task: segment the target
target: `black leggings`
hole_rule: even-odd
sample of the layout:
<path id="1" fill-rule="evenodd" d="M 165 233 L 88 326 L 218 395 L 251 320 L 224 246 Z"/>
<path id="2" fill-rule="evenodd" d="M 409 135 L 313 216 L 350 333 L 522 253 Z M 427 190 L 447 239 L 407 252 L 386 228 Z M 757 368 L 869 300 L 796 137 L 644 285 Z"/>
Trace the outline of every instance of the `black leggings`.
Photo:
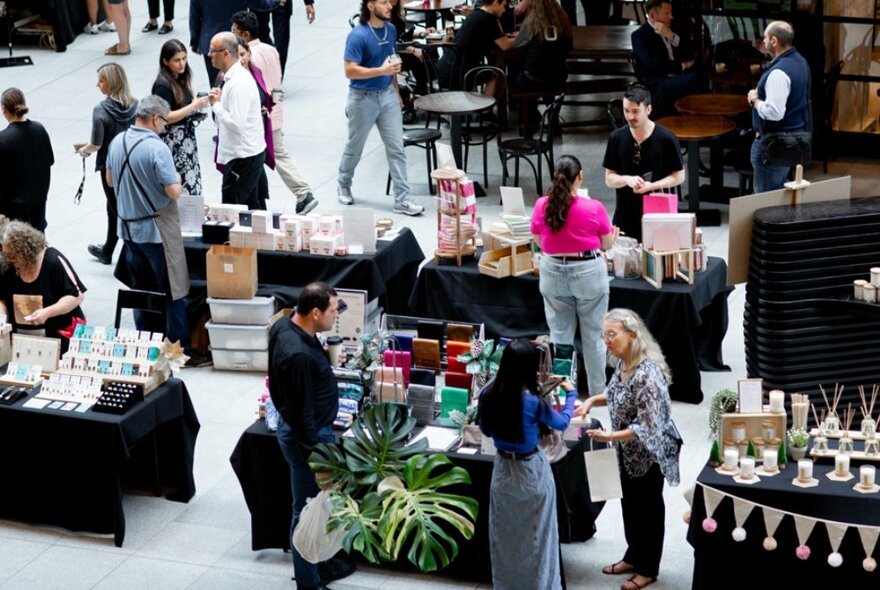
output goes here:
<path id="1" fill-rule="evenodd" d="M 108 185 L 107 183 L 105 170 L 100 170 L 99 174 L 106 199 L 106 208 L 108 223 L 106 236 L 103 247 L 103 253 L 108 258 L 112 258 L 116 246 L 118 241 L 117 232 L 117 223 L 118 219 L 116 194 L 114 188 Z"/>
<path id="2" fill-rule="evenodd" d="M 174 19 L 174 8 L 175 0 L 162 0 L 164 12 L 164 20 L 169 22 Z M 159 15 L 159 0 L 148 0 L 149 19 L 158 19 Z"/>

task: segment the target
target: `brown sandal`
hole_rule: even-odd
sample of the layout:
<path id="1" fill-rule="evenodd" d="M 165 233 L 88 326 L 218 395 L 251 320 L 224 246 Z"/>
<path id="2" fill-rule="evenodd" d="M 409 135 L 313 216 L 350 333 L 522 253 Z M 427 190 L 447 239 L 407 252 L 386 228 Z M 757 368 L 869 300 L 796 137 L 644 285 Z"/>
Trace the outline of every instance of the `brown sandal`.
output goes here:
<path id="1" fill-rule="evenodd" d="M 625 563 L 623 559 L 613 564 L 602 568 L 602 573 L 608 575 L 617 575 L 629 573 L 634 571 L 634 566 L 628 565 L 622 568 L 617 567 Z"/>
<path id="2" fill-rule="evenodd" d="M 643 590 L 643 589 L 657 581 L 656 577 L 651 578 L 647 578 L 646 582 L 642 584 L 636 583 L 635 578 L 640 574 L 636 574 L 628 580 L 621 585 L 621 590 Z"/>
<path id="3" fill-rule="evenodd" d="M 103 52 L 109 56 L 117 56 L 128 55 L 131 53 L 131 49 L 124 52 L 119 50 L 118 45 L 119 44 L 115 44 Z"/>

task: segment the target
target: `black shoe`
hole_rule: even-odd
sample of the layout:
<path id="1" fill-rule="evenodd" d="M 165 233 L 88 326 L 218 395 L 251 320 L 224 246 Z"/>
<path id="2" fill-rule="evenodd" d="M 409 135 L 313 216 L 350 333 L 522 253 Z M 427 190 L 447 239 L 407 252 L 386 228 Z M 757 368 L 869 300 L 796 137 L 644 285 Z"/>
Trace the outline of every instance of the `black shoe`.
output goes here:
<path id="1" fill-rule="evenodd" d="M 95 245 L 88 245 L 88 252 L 93 256 L 100 262 L 105 265 L 110 265 L 112 261 L 112 256 L 104 254 L 103 244 L 99 244 Z"/>
<path id="2" fill-rule="evenodd" d="M 196 368 L 212 366 L 213 364 L 211 359 L 198 353 L 194 351 L 190 351 L 186 353 L 190 358 L 186 362 L 184 366 L 188 368 Z"/>
<path id="3" fill-rule="evenodd" d="M 322 584 L 318 586 L 308 586 L 296 584 L 296 590 L 333 590 L 326 585 Z"/>
<path id="4" fill-rule="evenodd" d="M 142 27 L 141 32 L 144 33 L 150 33 L 148 32 L 156 31 L 159 27 L 158 23 L 154 23 L 148 22 L 147 24 Z"/>
<path id="5" fill-rule="evenodd" d="M 158 34 L 160 35 L 164 35 L 169 33 L 173 31 L 174 29 L 173 25 L 163 23 L 159 29 L 158 30 Z"/>
<path id="6" fill-rule="evenodd" d="M 335 558 L 329 560 L 318 564 L 318 573 L 323 583 L 339 580 L 349 576 L 355 572 L 357 568 L 355 563 L 349 559 Z"/>
<path id="7" fill-rule="evenodd" d="M 296 214 L 306 214 L 313 210 L 318 204 L 318 201 L 315 199 L 313 194 L 310 191 L 301 201 L 297 202 L 295 210 Z"/>

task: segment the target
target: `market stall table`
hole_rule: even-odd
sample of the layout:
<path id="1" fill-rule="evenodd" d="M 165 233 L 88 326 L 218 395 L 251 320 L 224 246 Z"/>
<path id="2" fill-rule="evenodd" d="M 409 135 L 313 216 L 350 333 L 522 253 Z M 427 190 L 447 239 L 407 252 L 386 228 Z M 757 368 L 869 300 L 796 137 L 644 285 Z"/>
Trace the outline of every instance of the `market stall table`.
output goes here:
<path id="1" fill-rule="evenodd" d="M 73 42 L 88 21 L 88 17 L 85 2 L 74 0 L 6 0 L 7 7 L 11 9 L 20 8 L 26 8 L 42 16 L 52 27 L 56 51 L 61 52 L 66 51 L 67 46 Z"/>
<path id="2" fill-rule="evenodd" d="M 700 370 L 713 371 L 729 370 L 722 362 L 721 346 L 727 327 L 727 296 L 733 290 L 726 285 L 727 264 L 721 259 L 709 257 L 706 272 L 696 273 L 694 285 L 664 280 L 663 289 L 657 290 L 641 279 L 625 280 L 614 279 L 610 284 L 609 308 L 622 307 L 632 309 L 641 315 L 662 349 L 673 374 L 673 382 L 670 388 L 671 399 L 697 404 L 703 400 Z M 529 337 L 549 333 L 544 314 L 543 300 L 539 292 L 538 277 L 533 275 L 498 279 L 479 273 L 476 262 L 468 262 L 460 267 L 449 265 L 436 265 L 429 261 L 421 270 L 410 300 L 411 315 L 455 321 L 484 323 L 487 337 Z"/>
<path id="3" fill-rule="evenodd" d="M 710 186 L 712 191 L 723 191 L 720 140 L 722 136 L 734 130 L 736 126 L 733 121 L 725 117 L 714 115 L 681 115 L 664 117 L 655 122 L 668 129 L 681 141 L 685 142 L 688 148 L 687 163 L 688 211 L 697 215 L 698 225 L 720 226 L 720 213 L 716 210 L 700 210 L 699 142 L 711 140 L 710 167 L 712 174 Z"/>
<path id="4" fill-rule="evenodd" d="M 419 109 L 429 113 L 450 116 L 450 142 L 456 164 L 459 168 L 463 168 L 462 153 L 462 139 L 461 128 L 462 116 L 479 113 L 488 110 L 496 104 L 493 97 L 472 92 L 460 91 L 445 91 L 428 94 L 415 99 L 414 106 Z"/>
<path id="5" fill-rule="evenodd" d="M 241 436 L 230 458 L 251 515 L 251 546 L 254 551 L 269 548 L 288 549 L 290 542 L 291 498 L 289 468 L 280 451 L 275 433 L 269 432 L 264 421 L 256 420 Z M 445 576 L 491 581 L 491 564 L 488 543 L 488 509 L 493 457 L 478 454 L 470 455 L 450 451 L 447 455 L 457 465 L 467 470 L 471 477 L 471 485 L 458 486 L 445 491 L 467 495 L 476 499 L 480 505 L 474 538 L 468 541 L 459 539 L 459 555 L 441 573 Z M 570 444 L 571 450 L 568 455 L 552 466 L 557 492 L 557 509 L 561 542 L 586 541 L 596 532 L 594 522 L 605 503 L 590 503 L 583 452 L 587 450 L 584 439 Z M 411 567 L 404 556 L 392 567 Z M 601 427 L 597 420 L 590 427 Z"/>
<path id="6" fill-rule="evenodd" d="M 707 465 L 697 478 L 687 538 L 694 550 L 694 570 L 692 589 L 698 590 L 728 587 L 721 581 L 732 576 L 733 568 L 737 568 L 737 585 L 749 588 L 877 588 L 880 573 L 864 571 L 862 564 L 865 554 L 859 537 L 858 526 L 880 527 L 880 494 L 861 494 L 852 489 L 858 481 L 858 465 L 850 468 L 856 477 L 846 482 L 830 481 L 825 474 L 834 470 L 833 464 L 815 464 L 812 475 L 820 484 L 811 488 L 794 487 L 791 480 L 797 476 L 796 464 L 789 463 L 784 472 L 772 477 L 761 477 L 761 481 L 752 485 L 736 484 L 731 477 L 720 475 Z M 810 550 L 810 557 L 803 561 L 796 556 L 796 549 L 800 544 L 792 517 L 785 516 L 774 535 L 778 547 L 772 551 L 765 550 L 761 544 L 767 536 L 763 513 L 768 508 L 795 514 L 810 520 L 817 520 L 806 544 Z M 839 549 L 844 561 L 839 567 L 831 567 L 827 560 L 832 551 L 824 521 L 837 522 L 848 526 Z M 726 494 L 713 515 L 718 529 L 713 533 L 706 533 L 702 527 L 706 514 L 703 485 Z M 743 525 L 747 535 L 744 541 L 736 543 L 731 534 L 735 526 L 732 498 L 754 505 Z M 880 558 L 875 549 L 874 558 Z"/>
<path id="7" fill-rule="evenodd" d="M 193 458 L 196 439 L 200 426 L 184 382 L 172 379 L 157 388 L 123 415 L 25 408 L 23 399 L 11 406 L 0 406 L 0 446 L 6 450 L 0 458 L 0 469 L 5 474 L 0 491 L 0 518 L 63 527 L 70 530 L 114 535 L 114 544 L 121 548 L 125 535 L 125 519 L 122 500 L 124 486 L 160 490 L 169 500 L 187 502 L 194 496 Z"/>

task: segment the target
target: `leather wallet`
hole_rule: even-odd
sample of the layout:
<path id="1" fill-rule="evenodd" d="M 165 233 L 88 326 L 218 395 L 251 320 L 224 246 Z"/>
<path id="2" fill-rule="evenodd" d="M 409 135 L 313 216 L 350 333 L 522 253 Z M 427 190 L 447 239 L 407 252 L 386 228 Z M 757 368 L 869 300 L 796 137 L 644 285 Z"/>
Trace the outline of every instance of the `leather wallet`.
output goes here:
<path id="1" fill-rule="evenodd" d="M 412 341 L 414 337 L 412 334 L 393 333 L 393 337 L 397 340 L 400 350 L 410 352 L 412 351 Z"/>
<path id="2" fill-rule="evenodd" d="M 447 341 L 446 347 L 447 357 L 447 371 L 462 373 L 466 373 L 465 364 L 457 360 L 457 356 L 461 354 L 468 353 L 472 345 L 468 342 L 452 341 Z"/>
<path id="3" fill-rule="evenodd" d="M 390 366 L 381 366 L 376 369 L 375 381 L 377 384 L 382 383 L 389 383 L 396 382 L 402 386 L 403 384 L 403 372 L 401 367 L 393 368 Z"/>
<path id="4" fill-rule="evenodd" d="M 468 390 L 460 388 L 450 387 L 446 386 L 441 389 L 441 418 L 448 418 L 450 410 L 457 410 L 466 414 L 468 404 L 469 394 Z"/>
<path id="5" fill-rule="evenodd" d="M 416 338 L 413 341 L 413 359 L 416 366 L 432 369 L 438 372 L 441 368 L 440 355 L 440 341 L 432 339 Z"/>
<path id="6" fill-rule="evenodd" d="M 445 386 L 464 389 L 470 392 L 473 376 L 465 373 L 453 372 L 447 371 L 445 375 Z"/>
<path id="7" fill-rule="evenodd" d="M 400 383 L 382 382 L 377 384 L 378 390 L 378 397 L 380 402 L 403 402 L 406 398 L 406 390 Z"/>
<path id="8" fill-rule="evenodd" d="M 436 373 L 432 370 L 414 367 L 410 371 L 410 384 L 417 384 L 426 386 L 435 387 L 436 383 Z"/>
<path id="9" fill-rule="evenodd" d="M 404 386 L 408 386 L 410 382 L 411 358 L 411 353 L 406 351 L 397 351 L 385 350 L 383 354 L 384 358 L 384 363 L 386 367 L 396 367 L 402 369 L 403 379 Z"/>
<path id="10" fill-rule="evenodd" d="M 449 341 L 464 342 L 469 343 L 473 335 L 474 328 L 470 325 L 449 323 L 446 328 L 447 338 L 447 344 Z"/>
<path id="11" fill-rule="evenodd" d="M 444 334 L 444 324 L 442 321 L 426 320 L 418 320 L 417 327 L 418 338 L 423 339 L 432 339 L 442 343 Z"/>

